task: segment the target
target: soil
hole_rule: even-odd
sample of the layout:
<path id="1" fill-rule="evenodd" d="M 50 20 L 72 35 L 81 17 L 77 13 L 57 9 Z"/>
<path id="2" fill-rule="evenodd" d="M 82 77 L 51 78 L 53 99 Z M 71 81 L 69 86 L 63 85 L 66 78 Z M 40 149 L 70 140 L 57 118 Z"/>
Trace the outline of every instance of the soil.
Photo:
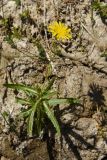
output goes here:
<path id="1" fill-rule="evenodd" d="M 106 57 L 107 47 L 107 27 L 106 23 L 107 19 L 102 19 L 101 15 L 94 10 L 92 10 L 92 2 L 89 0 L 31 0 L 0 0 L 0 22 L 6 18 L 10 21 L 9 32 L 5 25 L 0 23 L 0 100 L 0 108 L 1 112 L 0 117 L 0 156 L 1 160 L 77 160 L 107 160 L 107 61 Z M 53 88 L 57 90 L 59 97 L 71 97 L 79 99 L 80 104 L 76 105 L 60 105 L 55 108 L 55 113 L 61 128 L 61 138 L 59 138 L 50 127 L 48 136 L 44 134 L 41 138 L 33 137 L 30 138 L 24 133 L 23 122 L 17 122 L 16 118 L 22 106 L 21 104 L 16 103 L 15 98 L 18 93 L 10 89 L 5 88 L 2 84 L 9 83 L 23 83 L 27 85 L 43 84 L 46 78 L 51 79 L 54 75 L 56 78 Z M 57 41 L 47 32 L 47 27 L 51 21 L 61 21 L 70 27 L 72 32 L 72 39 L 65 42 L 56 43 L 58 44 L 60 50 L 60 54 L 56 52 L 57 48 L 54 47 L 55 55 L 51 51 L 53 43 Z M 18 134 L 13 131 L 6 123 L 2 115 L 3 111 L 8 112 L 14 122 L 10 123 L 16 125 Z M 13 36 L 12 42 L 6 39 L 6 37 L 15 26 L 21 28 L 21 36 L 17 35 Z M 41 56 L 41 51 L 36 42 L 38 38 L 42 49 L 44 48 L 46 54 Z M 20 15 L 27 10 L 29 10 L 29 15 L 22 20 Z M 52 67 L 52 73 L 48 73 L 47 69 L 50 64 Z M 101 2 L 106 5 L 106 1 Z M 21 3 L 17 5 L 16 1 Z"/>

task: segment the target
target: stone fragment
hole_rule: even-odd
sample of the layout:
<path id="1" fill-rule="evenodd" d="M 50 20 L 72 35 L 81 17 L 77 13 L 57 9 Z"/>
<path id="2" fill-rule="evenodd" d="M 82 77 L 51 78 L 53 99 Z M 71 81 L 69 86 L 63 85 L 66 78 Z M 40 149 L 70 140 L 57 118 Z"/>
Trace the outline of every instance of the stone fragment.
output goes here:
<path id="1" fill-rule="evenodd" d="M 83 135 L 86 137 L 91 137 L 97 135 L 98 131 L 98 125 L 97 121 L 91 118 L 80 118 L 77 122 L 76 127 L 77 125 L 77 128 L 83 131 Z"/>

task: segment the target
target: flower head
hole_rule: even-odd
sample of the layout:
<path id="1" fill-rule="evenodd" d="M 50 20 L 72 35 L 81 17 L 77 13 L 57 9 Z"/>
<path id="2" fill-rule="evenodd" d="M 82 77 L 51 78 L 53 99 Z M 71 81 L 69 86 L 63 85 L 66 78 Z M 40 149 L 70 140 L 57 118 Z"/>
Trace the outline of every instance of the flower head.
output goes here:
<path id="1" fill-rule="evenodd" d="M 71 33 L 71 29 L 70 29 L 64 24 L 60 22 L 59 23 L 56 21 L 54 22 L 52 22 L 48 27 L 49 32 L 53 33 L 52 34 L 52 36 L 56 37 L 57 40 L 63 40 L 61 41 L 65 40 L 73 38 L 72 37 Z"/>

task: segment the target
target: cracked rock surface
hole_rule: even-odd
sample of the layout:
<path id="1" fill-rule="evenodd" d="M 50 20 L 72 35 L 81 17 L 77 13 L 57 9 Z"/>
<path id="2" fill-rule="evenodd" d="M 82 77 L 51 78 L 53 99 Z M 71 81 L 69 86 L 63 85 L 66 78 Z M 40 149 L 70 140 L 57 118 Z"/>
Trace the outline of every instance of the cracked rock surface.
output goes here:
<path id="1" fill-rule="evenodd" d="M 103 158 L 107 159 L 107 83 L 107 58 L 102 56 L 107 53 L 107 25 L 103 23 L 100 15 L 93 11 L 93 16 L 95 23 L 93 27 L 91 16 L 91 0 L 85 0 L 75 1 L 69 0 L 26 0 L 27 1 L 21 0 L 21 3 L 18 7 L 15 0 L 2 0 L 0 3 L 0 19 L 11 17 L 11 22 L 10 31 L 15 27 L 22 27 L 21 38 L 14 37 L 12 44 L 5 40 L 7 34 L 5 26 L 0 24 L 0 107 L 1 113 L 7 112 L 11 115 L 11 118 L 15 120 L 14 125 L 17 125 L 18 135 L 12 131 L 10 131 L 10 127 L 6 123 L 2 115 L 0 113 L 0 159 L 3 160 L 75 160 L 103 160 Z M 47 65 L 52 64 L 54 72 L 49 78 L 52 76 L 56 76 L 54 87 L 58 92 L 59 97 L 71 97 L 79 99 L 80 104 L 76 105 L 60 105 L 55 108 L 55 113 L 58 118 L 61 129 L 62 136 L 60 141 L 57 136 L 52 134 L 52 137 L 46 137 L 44 136 L 42 141 L 34 137 L 34 139 L 27 139 L 23 130 L 26 129 L 23 123 L 25 123 L 16 120 L 22 106 L 21 104 L 16 103 L 15 98 L 18 95 L 24 96 L 23 94 L 4 87 L 3 84 L 8 83 L 19 83 L 29 85 L 43 84 L 46 76 Z M 51 53 L 51 48 L 53 41 L 53 39 L 49 33 L 46 35 L 47 26 L 53 20 L 61 21 L 68 25 L 71 29 L 73 38 L 65 43 L 61 43 L 60 49 L 61 55 Z M 51 56 L 43 60 L 40 56 L 40 49 L 38 46 L 39 41 L 47 55 Z M 22 22 L 20 15 L 27 9 L 29 10 L 30 18 Z M 22 131 L 23 135 L 19 135 Z M 106 4 L 106 1 L 102 2 Z"/>

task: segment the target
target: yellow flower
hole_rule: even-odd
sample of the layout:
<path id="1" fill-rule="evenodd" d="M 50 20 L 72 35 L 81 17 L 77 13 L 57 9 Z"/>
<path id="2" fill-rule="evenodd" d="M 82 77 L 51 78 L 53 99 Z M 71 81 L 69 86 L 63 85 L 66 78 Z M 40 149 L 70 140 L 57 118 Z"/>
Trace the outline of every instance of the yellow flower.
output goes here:
<path id="1" fill-rule="evenodd" d="M 52 36 L 56 37 L 57 40 L 63 40 L 61 41 L 66 40 L 68 39 L 68 40 L 72 38 L 71 31 L 71 29 L 70 29 L 64 24 L 60 22 L 59 23 L 56 21 L 54 22 L 52 22 L 48 27 L 49 32 L 53 33 L 52 34 Z"/>

